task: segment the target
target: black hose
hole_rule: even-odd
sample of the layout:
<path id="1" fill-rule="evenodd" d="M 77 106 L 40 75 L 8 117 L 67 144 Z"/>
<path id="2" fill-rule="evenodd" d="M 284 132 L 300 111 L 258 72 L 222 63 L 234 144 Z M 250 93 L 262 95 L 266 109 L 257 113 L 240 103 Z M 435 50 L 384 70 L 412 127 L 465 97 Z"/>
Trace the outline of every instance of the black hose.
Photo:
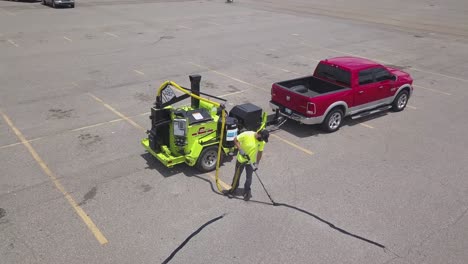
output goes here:
<path id="1" fill-rule="evenodd" d="M 366 242 L 384 249 L 386 248 L 385 246 L 381 244 L 360 236 L 351 233 L 343 229 L 336 226 L 330 222 L 327 221 L 303 209 L 301 209 L 297 207 L 283 203 L 276 203 L 268 192 L 256 171 L 257 169 L 253 164 L 249 163 L 254 171 L 265 192 L 270 200 L 272 205 L 275 206 L 282 206 L 299 211 L 313 217 L 318 220 L 326 224 L 331 228 L 336 230 L 346 235 L 348 235 Z"/>
<path id="2" fill-rule="evenodd" d="M 184 247 L 188 242 L 188 241 L 196 235 L 203 229 L 210 224 L 211 224 L 219 220 L 225 216 L 227 214 L 224 214 L 211 220 L 207 222 L 199 228 L 183 241 L 183 243 L 178 246 L 170 255 L 170 256 L 163 261 L 162 264 L 166 264 L 176 255 L 178 251 Z"/>

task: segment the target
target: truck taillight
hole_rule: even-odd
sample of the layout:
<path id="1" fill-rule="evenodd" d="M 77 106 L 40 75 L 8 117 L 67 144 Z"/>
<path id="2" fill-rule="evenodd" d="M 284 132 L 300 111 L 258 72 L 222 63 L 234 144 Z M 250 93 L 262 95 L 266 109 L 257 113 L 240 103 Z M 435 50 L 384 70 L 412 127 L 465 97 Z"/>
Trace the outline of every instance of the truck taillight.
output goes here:
<path id="1" fill-rule="evenodd" d="M 307 105 L 307 109 L 306 113 L 310 115 L 314 115 L 316 112 L 316 108 L 314 103 L 308 102 Z"/>

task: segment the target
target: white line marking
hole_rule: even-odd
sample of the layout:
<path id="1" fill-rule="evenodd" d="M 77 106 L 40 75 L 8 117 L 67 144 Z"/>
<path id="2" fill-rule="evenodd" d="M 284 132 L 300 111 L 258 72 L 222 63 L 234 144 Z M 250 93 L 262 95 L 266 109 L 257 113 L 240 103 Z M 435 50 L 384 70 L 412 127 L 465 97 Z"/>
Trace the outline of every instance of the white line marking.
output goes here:
<path id="1" fill-rule="evenodd" d="M 296 72 L 281 68 L 273 66 L 272 65 L 260 62 L 257 62 L 257 64 L 263 65 L 271 68 L 280 70 L 284 72 L 290 73 L 294 73 L 293 74 L 301 76 L 302 74 Z"/>
<path id="2" fill-rule="evenodd" d="M 222 98 L 225 97 L 232 95 L 233 95 L 245 92 L 246 91 L 236 91 L 238 92 L 234 92 L 230 93 L 217 96 L 218 97 Z"/>
<path id="3" fill-rule="evenodd" d="M 443 92 L 435 89 L 423 87 L 418 85 L 412 85 L 415 87 L 421 89 L 428 90 L 434 92 L 439 93 L 450 96 L 451 95 L 452 95 L 451 93 Z"/>
<path id="4" fill-rule="evenodd" d="M 191 30 L 192 28 L 180 25 L 177 26 L 177 27 Z"/>
<path id="5" fill-rule="evenodd" d="M 115 34 L 107 32 L 105 32 L 103 33 L 113 37 L 118 38 L 119 38 L 119 36 Z"/>
<path id="6" fill-rule="evenodd" d="M 221 24 L 213 22 L 208 22 L 206 23 L 212 24 L 218 26 L 223 26 Z"/>
<path id="7" fill-rule="evenodd" d="M 271 48 L 267 50 L 271 51 L 277 51 L 277 49 Z"/>
<path id="8" fill-rule="evenodd" d="M 412 105 L 407 105 L 408 108 L 416 110 L 417 108 L 418 107 L 410 106 Z"/>
<path id="9" fill-rule="evenodd" d="M 69 38 L 65 36 L 63 38 L 68 41 L 71 42 L 73 41 Z"/>
<path id="10" fill-rule="evenodd" d="M 294 36 L 300 36 L 300 34 L 294 33 L 290 35 Z"/>
<path id="11" fill-rule="evenodd" d="M 15 47 L 19 47 L 19 45 L 14 42 L 14 41 L 10 39 L 6 40 L 11 44 L 15 46 Z"/>
<path id="12" fill-rule="evenodd" d="M 135 73 L 136 71 L 136 73 L 141 75 L 145 75 L 146 74 L 142 72 L 137 70 L 134 70 Z"/>
<path id="13" fill-rule="evenodd" d="M 249 60 L 246 58 L 238 56 L 238 58 L 245 60 Z"/>
<path id="14" fill-rule="evenodd" d="M 72 82 L 71 84 L 76 87 L 80 87 L 79 86 L 76 82 Z"/>

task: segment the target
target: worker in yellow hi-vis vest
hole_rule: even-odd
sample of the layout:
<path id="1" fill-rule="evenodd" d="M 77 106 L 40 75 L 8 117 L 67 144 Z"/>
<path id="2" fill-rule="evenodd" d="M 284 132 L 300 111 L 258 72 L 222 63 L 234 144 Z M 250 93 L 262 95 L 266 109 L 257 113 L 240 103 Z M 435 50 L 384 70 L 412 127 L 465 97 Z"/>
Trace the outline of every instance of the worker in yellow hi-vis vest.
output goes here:
<path id="1" fill-rule="evenodd" d="M 251 197 L 251 187 L 253 170 L 253 166 L 247 164 L 250 163 L 257 167 L 261 159 L 264 148 L 266 142 L 268 142 L 269 134 L 267 130 L 264 129 L 258 132 L 250 131 L 246 131 L 238 135 L 234 140 L 234 142 L 238 150 L 237 158 L 234 175 L 232 183 L 232 189 L 224 191 L 224 194 L 229 195 L 234 193 L 237 188 L 239 184 L 240 177 L 244 169 L 246 169 L 246 178 L 244 186 L 244 192 L 243 196 L 245 201 L 248 201 Z"/>

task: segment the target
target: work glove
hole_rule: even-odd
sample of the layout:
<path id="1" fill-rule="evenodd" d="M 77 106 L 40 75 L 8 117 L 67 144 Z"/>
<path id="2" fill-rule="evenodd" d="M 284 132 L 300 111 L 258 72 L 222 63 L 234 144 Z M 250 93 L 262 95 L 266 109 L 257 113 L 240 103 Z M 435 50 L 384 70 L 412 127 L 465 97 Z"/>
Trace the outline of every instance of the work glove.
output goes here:
<path id="1" fill-rule="evenodd" d="M 239 151 L 239 154 L 245 157 L 246 155 L 245 150 L 244 152 L 241 148 Z"/>
<path id="2" fill-rule="evenodd" d="M 258 164 L 256 163 L 252 163 L 252 165 L 253 171 L 257 171 L 258 169 Z"/>

